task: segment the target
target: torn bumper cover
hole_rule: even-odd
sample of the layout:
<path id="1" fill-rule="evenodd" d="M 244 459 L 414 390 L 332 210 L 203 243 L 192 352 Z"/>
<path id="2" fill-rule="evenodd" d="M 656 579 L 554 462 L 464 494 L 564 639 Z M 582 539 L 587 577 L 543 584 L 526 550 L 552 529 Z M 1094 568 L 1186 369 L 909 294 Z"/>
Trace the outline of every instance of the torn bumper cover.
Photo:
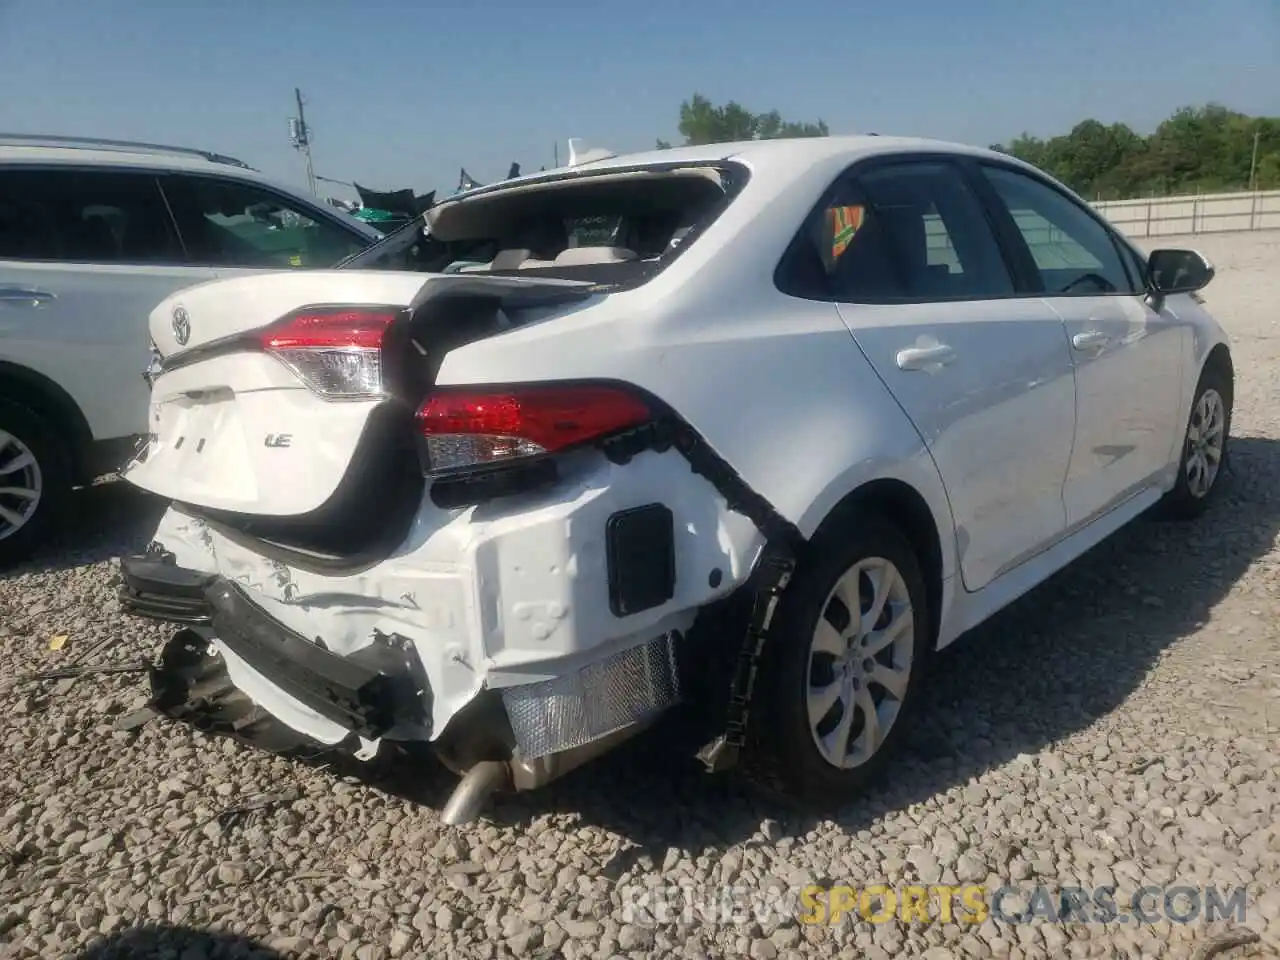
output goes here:
<path id="1" fill-rule="evenodd" d="M 212 612 L 212 631 L 220 644 L 289 697 L 344 728 L 370 740 L 378 739 L 400 724 L 421 725 L 430 722 L 422 703 L 430 694 L 424 677 L 414 668 L 412 652 L 390 641 L 359 652 L 381 657 L 384 663 L 363 663 L 355 656 L 341 658 L 278 624 L 248 600 L 238 586 L 219 577 L 205 590 Z"/>
<path id="2" fill-rule="evenodd" d="M 170 716 L 180 705 L 174 701 L 176 688 L 209 679 L 196 667 L 200 656 L 223 652 L 260 676 L 295 703 L 362 739 L 375 740 L 397 728 L 430 729 L 430 687 L 410 645 L 395 637 L 381 637 L 378 642 L 350 657 L 337 656 L 276 622 L 250 601 L 238 585 L 217 576 L 203 575 L 147 556 L 123 559 L 120 600 L 126 612 L 199 627 L 178 633 L 162 654 L 160 667 L 152 673 L 153 707 Z M 194 698 L 189 689 L 184 696 L 188 707 L 200 701 L 198 686 Z"/>
<path id="3" fill-rule="evenodd" d="M 163 651 L 160 666 L 152 671 L 152 708 L 169 717 L 245 740 L 243 708 L 235 707 L 228 719 L 221 701 L 231 692 L 252 705 L 255 719 L 268 714 L 305 739 L 312 724 L 295 722 L 294 710 L 312 714 L 334 732 L 319 745 L 332 747 L 356 737 L 364 741 L 432 738 L 431 685 L 411 643 L 397 636 L 379 637 L 376 643 L 344 656 L 325 650 L 322 639 L 310 640 L 278 622 L 254 603 L 236 582 L 180 568 L 169 558 L 142 555 L 122 560 L 121 604 L 127 612 L 194 626 L 178 632 Z M 681 701 L 681 676 L 677 661 L 678 634 L 668 633 L 556 678 L 494 690 L 503 710 L 496 730 L 459 731 L 463 739 L 510 741 L 516 756 L 531 762 L 584 747 L 652 719 Z"/>
<path id="4" fill-rule="evenodd" d="M 148 705 L 151 711 L 192 726 L 206 733 L 227 736 L 253 747 L 281 754 L 286 754 L 315 745 L 258 706 L 232 683 L 223 658 L 213 655 L 208 637 L 196 628 L 180 629 L 165 645 L 158 664 L 150 670 L 151 699 Z"/>
<path id="5" fill-rule="evenodd" d="M 122 581 L 119 590 L 120 601 L 124 609 L 135 615 L 151 619 L 192 625 L 209 624 L 212 612 L 204 591 L 214 578 L 210 575 L 180 568 L 162 554 L 154 553 L 136 557 L 125 558 L 121 565 Z"/>

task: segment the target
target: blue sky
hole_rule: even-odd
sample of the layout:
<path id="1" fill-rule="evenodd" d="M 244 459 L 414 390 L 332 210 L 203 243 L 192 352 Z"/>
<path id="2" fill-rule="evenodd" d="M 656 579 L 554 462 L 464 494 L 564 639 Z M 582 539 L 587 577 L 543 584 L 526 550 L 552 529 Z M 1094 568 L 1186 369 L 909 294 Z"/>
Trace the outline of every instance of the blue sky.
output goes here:
<path id="1" fill-rule="evenodd" d="M 303 161 L 286 142 L 295 85 L 305 93 L 317 173 L 381 189 L 454 190 L 461 165 L 482 182 L 503 177 L 513 159 L 527 172 L 552 164 L 554 144 L 573 136 L 620 151 L 650 148 L 656 136 L 675 140 L 679 103 L 694 92 L 799 119 L 823 118 L 835 133 L 864 131 L 933 136 L 984 145 L 1026 131 L 1044 135 L 1062 132 L 1084 117 L 1127 122 L 1145 132 L 1178 106 L 1216 100 L 1244 112 L 1280 115 L 1280 2 L 1276 0 L 1165 0 L 1157 5 L 1127 0 L 894 0 L 883 2 L 728 3 L 721 0 L 648 0 L 644 2 L 453 2 L 294 0 L 0 0 L 0 131 L 61 133 L 188 144 L 230 153 L 283 181 L 305 183 Z"/>

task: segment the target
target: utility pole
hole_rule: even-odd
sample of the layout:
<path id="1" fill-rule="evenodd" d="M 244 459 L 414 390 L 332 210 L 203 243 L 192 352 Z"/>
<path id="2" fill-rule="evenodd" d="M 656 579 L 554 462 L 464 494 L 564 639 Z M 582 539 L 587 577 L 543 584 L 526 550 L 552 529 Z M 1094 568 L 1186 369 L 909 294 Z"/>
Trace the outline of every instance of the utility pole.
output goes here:
<path id="1" fill-rule="evenodd" d="M 558 169 L 560 165 L 558 155 L 558 140 L 553 144 L 554 156 L 554 162 L 553 169 Z"/>
<path id="2" fill-rule="evenodd" d="M 291 144 L 294 148 L 303 152 L 306 160 L 306 165 L 308 185 L 313 195 L 318 195 L 317 183 L 313 168 L 309 128 L 306 123 L 305 119 L 303 98 L 299 88 L 295 88 L 295 94 L 297 109 L 297 116 L 289 119 L 289 133 Z"/>
<path id="3" fill-rule="evenodd" d="M 1256 183 L 1255 179 L 1259 146 L 1260 134 L 1261 130 L 1256 130 L 1255 133 L 1253 147 L 1249 181 L 1249 190 L 1253 192 L 1256 188 Z"/>

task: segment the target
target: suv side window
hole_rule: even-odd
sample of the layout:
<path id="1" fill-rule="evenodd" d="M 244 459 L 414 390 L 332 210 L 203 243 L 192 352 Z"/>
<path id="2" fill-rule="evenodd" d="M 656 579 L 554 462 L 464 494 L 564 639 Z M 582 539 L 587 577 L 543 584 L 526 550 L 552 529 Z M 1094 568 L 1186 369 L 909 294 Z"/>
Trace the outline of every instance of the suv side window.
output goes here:
<path id="1" fill-rule="evenodd" d="M 181 262 L 180 247 L 155 179 L 151 174 L 67 169 L 19 169 L 0 172 L 0 258 L 109 264 L 169 264 Z"/>
<path id="2" fill-rule="evenodd" d="M 982 173 L 1006 209 L 1028 247 L 1042 280 L 1045 294 L 1053 296 L 1071 295 L 1086 296 L 1141 293 L 1141 288 L 1125 263 L 1108 229 L 1091 214 L 1063 193 L 1025 174 L 1007 168 L 981 164 Z"/>
<path id="3" fill-rule="evenodd" d="M 790 247 L 779 276 L 779 286 L 792 295 L 856 302 L 908 302 L 991 299 L 1016 295 L 1014 285 L 984 211 L 957 168 L 946 162 L 913 161 L 875 166 L 841 180 Z"/>
<path id="4" fill-rule="evenodd" d="M 189 262 L 196 265 L 254 268 L 327 267 L 369 245 L 361 236 L 284 199 L 272 192 L 244 182 L 211 177 L 172 175 L 163 179 L 164 191 L 182 235 Z"/>

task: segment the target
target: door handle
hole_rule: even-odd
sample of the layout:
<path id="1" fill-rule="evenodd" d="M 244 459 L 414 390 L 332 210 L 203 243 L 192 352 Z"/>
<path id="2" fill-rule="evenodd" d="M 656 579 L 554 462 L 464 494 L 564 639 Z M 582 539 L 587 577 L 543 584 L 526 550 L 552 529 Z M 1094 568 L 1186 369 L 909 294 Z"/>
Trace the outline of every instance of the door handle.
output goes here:
<path id="1" fill-rule="evenodd" d="M 1073 347 L 1078 350 L 1088 350 L 1101 348 L 1109 343 L 1111 339 L 1108 335 L 1099 331 L 1086 331 L 1073 336 L 1072 341 Z"/>
<path id="2" fill-rule="evenodd" d="M 896 356 L 897 367 L 905 371 L 923 370 L 931 367 L 949 364 L 955 359 L 955 350 L 947 344 L 935 344 L 937 345 L 911 347 L 900 350 Z"/>
<path id="3" fill-rule="evenodd" d="M 52 293 L 32 288 L 12 286 L 1 286 L 0 291 L 0 303 L 19 305 L 38 306 L 55 300 L 56 296 Z"/>

